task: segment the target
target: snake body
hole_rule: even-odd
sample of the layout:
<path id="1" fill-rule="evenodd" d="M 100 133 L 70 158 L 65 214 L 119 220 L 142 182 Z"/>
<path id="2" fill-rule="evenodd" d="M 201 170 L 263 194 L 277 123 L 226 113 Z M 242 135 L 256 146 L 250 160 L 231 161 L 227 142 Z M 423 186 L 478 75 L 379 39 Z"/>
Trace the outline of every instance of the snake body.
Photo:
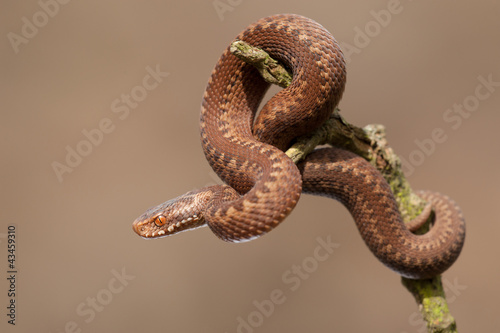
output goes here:
<path id="1" fill-rule="evenodd" d="M 262 109 L 256 118 L 259 105 L 269 86 L 255 69 L 237 58 L 226 49 L 213 71 L 203 98 L 200 125 L 202 146 L 206 157 L 213 169 L 227 185 L 215 185 L 190 192 L 148 210 L 134 222 L 133 229 L 144 238 L 157 238 L 207 225 L 221 239 L 231 242 L 247 241 L 263 235 L 277 226 L 294 208 L 302 192 L 332 197 L 343 203 L 351 213 L 366 244 L 379 260 L 396 272 L 410 278 L 426 278 L 442 273 L 456 260 L 462 248 L 465 236 L 465 223 L 459 207 L 448 197 L 432 192 L 420 192 L 420 196 L 431 203 L 435 216 L 434 224 L 429 233 L 416 236 L 404 224 L 389 186 L 379 172 L 362 158 L 338 148 L 318 149 L 297 166 L 283 152 L 295 138 L 314 130 L 326 120 L 340 100 L 344 89 L 346 76 L 344 59 L 339 46 L 330 33 L 318 23 L 299 15 L 285 14 L 264 18 L 251 25 L 236 38 L 264 50 L 291 70 L 293 77 L 291 85 L 274 96 Z"/>

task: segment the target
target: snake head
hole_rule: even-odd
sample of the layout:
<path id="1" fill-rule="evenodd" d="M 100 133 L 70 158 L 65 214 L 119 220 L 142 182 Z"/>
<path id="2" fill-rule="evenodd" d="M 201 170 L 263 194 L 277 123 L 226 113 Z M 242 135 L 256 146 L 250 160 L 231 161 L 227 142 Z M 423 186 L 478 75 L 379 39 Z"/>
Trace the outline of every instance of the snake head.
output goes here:
<path id="1" fill-rule="evenodd" d="M 138 235 L 144 238 L 158 238 L 201 227 L 206 225 L 202 212 L 206 205 L 210 197 L 211 192 L 209 187 L 203 189 L 192 191 L 154 207 L 150 208 L 133 222 L 133 229 Z"/>

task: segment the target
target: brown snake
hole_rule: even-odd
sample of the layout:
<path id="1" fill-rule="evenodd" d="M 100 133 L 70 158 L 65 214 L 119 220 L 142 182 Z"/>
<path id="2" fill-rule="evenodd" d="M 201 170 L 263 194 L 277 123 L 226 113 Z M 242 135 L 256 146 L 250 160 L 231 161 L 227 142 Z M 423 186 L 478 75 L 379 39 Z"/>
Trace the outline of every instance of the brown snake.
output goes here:
<path id="1" fill-rule="evenodd" d="M 465 236 L 465 223 L 459 207 L 448 197 L 434 192 L 419 192 L 420 196 L 431 204 L 434 211 L 434 223 L 430 231 L 423 235 L 415 235 L 405 226 L 390 188 L 379 172 L 364 159 L 337 147 L 318 149 L 297 166 L 283 153 L 297 137 L 313 131 L 327 119 L 340 100 L 344 89 L 346 75 L 343 55 L 337 43 L 330 33 L 319 24 L 302 16 L 286 14 L 263 18 L 250 26 L 236 38 L 264 50 L 291 70 L 293 77 L 291 85 L 277 93 L 263 108 L 254 121 L 260 103 L 269 86 L 255 69 L 237 58 L 226 49 L 212 73 L 203 99 L 200 123 L 202 145 L 207 159 L 214 170 L 227 185 L 216 185 L 193 191 L 148 210 L 133 223 L 134 232 L 145 238 L 159 238 L 206 225 L 221 239 L 232 242 L 246 241 L 261 236 L 276 227 L 294 208 L 302 192 L 335 198 L 344 204 L 353 216 L 361 235 L 369 248 L 382 263 L 405 277 L 414 278 L 428 278 L 441 273 L 451 266 L 461 252 Z"/>

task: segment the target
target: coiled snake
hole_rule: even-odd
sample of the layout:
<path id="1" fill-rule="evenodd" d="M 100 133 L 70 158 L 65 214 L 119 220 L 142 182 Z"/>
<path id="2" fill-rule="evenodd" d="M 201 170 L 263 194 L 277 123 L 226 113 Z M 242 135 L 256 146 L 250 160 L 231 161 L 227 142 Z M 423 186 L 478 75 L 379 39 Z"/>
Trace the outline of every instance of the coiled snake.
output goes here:
<path id="1" fill-rule="evenodd" d="M 259 105 L 268 87 L 255 69 L 237 58 L 226 49 L 213 71 L 203 98 L 200 122 L 202 145 L 207 159 L 214 170 L 227 185 L 216 185 L 193 191 L 148 210 L 133 223 L 134 232 L 145 238 L 157 238 L 207 225 L 221 239 L 231 242 L 247 241 L 263 235 L 277 226 L 294 208 L 302 192 L 332 197 L 343 203 L 351 213 L 364 240 L 369 248 L 382 263 L 405 277 L 414 278 L 427 278 L 442 273 L 456 260 L 462 248 L 465 236 L 465 223 L 459 207 L 448 197 L 434 192 L 419 192 L 420 197 L 431 203 L 435 215 L 433 228 L 425 235 L 414 235 L 404 224 L 389 186 L 379 172 L 364 159 L 339 148 L 325 148 L 316 150 L 297 166 L 284 153 L 294 139 L 319 127 L 329 116 L 342 97 L 346 78 L 344 59 L 338 44 L 329 32 L 316 22 L 302 16 L 287 14 L 264 18 L 251 25 L 236 38 L 264 50 L 291 70 L 293 77 L 291 85 L 277 93 L 262 109 L 255 119 Z"/>

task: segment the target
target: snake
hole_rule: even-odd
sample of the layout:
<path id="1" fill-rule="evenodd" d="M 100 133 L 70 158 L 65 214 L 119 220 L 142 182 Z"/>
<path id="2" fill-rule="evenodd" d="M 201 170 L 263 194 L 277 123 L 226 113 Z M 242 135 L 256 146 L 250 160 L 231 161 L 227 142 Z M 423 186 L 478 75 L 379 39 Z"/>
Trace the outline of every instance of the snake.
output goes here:
<path id="1" fill-rule="evenodd" d="M 133 222 L 133 230 L 144 239 L 159 238 L 206 226 L 223 241 L 238 243 L 255 239 L 273 230 L 291 213 L 302 193 L 330 197 L 342 203 L 351 214 L 362 238 L 372 253 L 385 265 L 402 276 L 413 279 L 425 279 L 441 274 L 455 262 L 461 252 L 465 238 L 465 220 L 460 207 L 450 198 L 437 192 L 423 191 L 416 193 L 429 204 L 419 216 L 421 221 L 409 226 L 405 224 L 390 186 L 378 170 L 363 158 L 353 153 L 334 146 L 318 148 L 297 165 L 284 152 L 299 137 L 312 132 L 327 120 L 341 99 L 346 84 L 346 63 L 339 44 L 323 26 L 311 19 L 295 14 L 279 14 L 260 19 L 248 27 L 235 38 L 265 51 L 292 73 L 292 84 L 277 93 L 259 110 L 259 106 L 269 87 L 255 68 L 234 56 L 228 47 L 223 53 L 212 72 L 203 96 L 200 119 L 200 134 L 202 147 L 207 161 L 224 183 L 194 190 L 149 209 Z M 429 219 L 433 225 L 427 233 L 419 235 L 411 232 Z"/>

